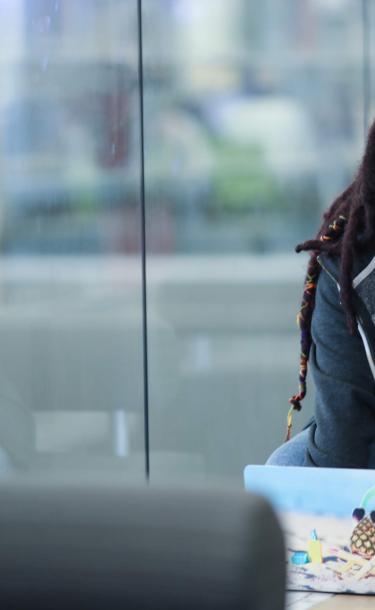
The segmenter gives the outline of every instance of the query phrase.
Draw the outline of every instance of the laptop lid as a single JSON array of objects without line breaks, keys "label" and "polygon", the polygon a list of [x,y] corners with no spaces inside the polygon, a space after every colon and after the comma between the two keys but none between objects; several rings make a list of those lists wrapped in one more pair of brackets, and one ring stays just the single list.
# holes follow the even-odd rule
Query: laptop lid
[{"label": "laptop lid", "polygon": [[286,540],[287,554],[288,590],[299,590],[375,594],[375,470],[310,468],[250,465],[245,468],[244,479],[246,490],[257,492],[269,499],[279,516]]}]

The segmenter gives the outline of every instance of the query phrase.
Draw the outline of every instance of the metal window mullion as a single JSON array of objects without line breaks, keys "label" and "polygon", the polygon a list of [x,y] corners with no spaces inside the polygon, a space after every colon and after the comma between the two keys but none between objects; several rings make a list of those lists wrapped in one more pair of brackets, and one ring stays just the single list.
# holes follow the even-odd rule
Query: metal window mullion
[{"label": "metal window mullion", "polygon": [[150,476],[150,451],[149,428],[149,390],[148,367],[148,335],[147,312],[147,296],[146,251],[146,221],[145,198],[145,165],[144,142],[144,95],[143,54],[142,0],[137,0],[138,49],[138,71],[139,93],[139,120],[140,142],[140,188],[141,210],[141,247],[142,269],[142,322],[143,344],[143,377],[144,399],[144,436],[145,458],[145,471],[146,479],[149,480]]},{"label": "metal window mullion", "polygon": [[370,120],[371,87],[371,70],[370,41],[371,30],[370,15],[370,7],[369,0],[362,0],[362,32],[363,36],[362,45],[362,64],[363,108],[363,117],[364,137],[366,141]]}]

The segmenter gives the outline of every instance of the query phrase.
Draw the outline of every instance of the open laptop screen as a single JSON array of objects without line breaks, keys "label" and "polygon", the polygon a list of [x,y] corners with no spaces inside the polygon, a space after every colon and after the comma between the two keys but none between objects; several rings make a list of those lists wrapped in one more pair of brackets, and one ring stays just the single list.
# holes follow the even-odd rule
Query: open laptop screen
[{"label": "open laptop screen", "polygon": [[260,493],[270,500],[280,517],[286,538],[288,575],[288,588],[292,590],[309,590],[333,592],[351,592],[367,594],[375,594],[375,470],[341,469],[331,469],[249,465],[244,470],[245,489]]}]

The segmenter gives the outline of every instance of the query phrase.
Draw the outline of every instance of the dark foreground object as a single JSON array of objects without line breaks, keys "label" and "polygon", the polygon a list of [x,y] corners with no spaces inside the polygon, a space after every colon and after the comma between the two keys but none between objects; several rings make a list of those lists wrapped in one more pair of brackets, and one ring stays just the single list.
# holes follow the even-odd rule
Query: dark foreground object
[{"label": "dark foreground object", "polygon": [[224,609],[281,610],[284,606],[284,549],[279,525],[270,507],[260,498],[246,493],[160,490],[151,488],[127,488],[115,483],[98,484],[17,482],[0,485],[0,607],[9,610],[72,610],[153,609],[173,610]]}]

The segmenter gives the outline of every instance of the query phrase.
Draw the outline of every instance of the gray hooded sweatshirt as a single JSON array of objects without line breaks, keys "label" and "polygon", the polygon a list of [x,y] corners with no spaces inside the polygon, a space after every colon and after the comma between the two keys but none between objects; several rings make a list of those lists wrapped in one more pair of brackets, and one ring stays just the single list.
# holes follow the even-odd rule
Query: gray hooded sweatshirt
[{"label": "gray hooded sweatshirt", "polygon": [[322,267],[318,282],[315,306],[312,321],[312,334],[313,342],[310,354],[310,367],[316,388],[315,416],[309,426],[309,439],[305,463],[310,466],[360,468],[375,467],[374,459],[375,453],[375,256],[371,254],[357,258],[353,283],[355,290],[355,303],[358,325],[358,330],[354,335],[350,334],[346,322],[345,313],[340,301],[339,272],[338,259],[322,255],[319,260]]}]

